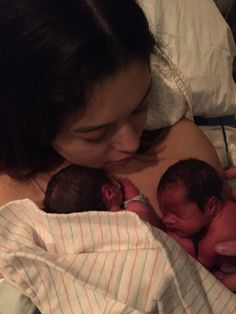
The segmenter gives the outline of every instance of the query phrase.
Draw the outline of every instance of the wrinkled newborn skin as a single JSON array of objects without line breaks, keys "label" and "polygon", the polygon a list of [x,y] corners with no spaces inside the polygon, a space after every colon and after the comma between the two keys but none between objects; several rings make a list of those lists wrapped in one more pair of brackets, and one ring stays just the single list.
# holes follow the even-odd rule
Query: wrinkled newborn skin
[{"label": "wrinkled newborn skin", "polygon": [[[113,193],[109,193],[109,187],[104,185],[102,189],[103,199],[106,204],[111,211],[118,211],[122,209],[120,204],[124,201],[129,201],[125,209],[133,212],[137,214],[142,220],[146,221],[152,225],[156,227],[161,227],[161,221],[156,213],[148,203],[145,203],[135,199],[140,194],[139,190],[128,178],[124,177],[125,178],[120,178],[118,182],[113,181],[112,192]],[[110,201],[108,195],[112,195],[112,200],[110,204]],[[118,184],[120,184],[122,188],[121,189],[117,189]],[[119,201],[122,200],[122,202]]]},{"label": "wrinkled newborn skin", "polygon": [[212,271],[219,269],[224,265],[231,266],[236,266],[236,258],[227,257],[216,254],[214,246],[221,241],[236,240],[236,203],[229,201],[223,203],[215,197],[210,197],[206,202],[204,210],[200,210],[197,204],[187,199],[186,194],[186,188],[182,185],[174,184],[157,194],[162,214],[162,218],[167,232],[184,248],[193,256],[197,258],[205,267]]}]

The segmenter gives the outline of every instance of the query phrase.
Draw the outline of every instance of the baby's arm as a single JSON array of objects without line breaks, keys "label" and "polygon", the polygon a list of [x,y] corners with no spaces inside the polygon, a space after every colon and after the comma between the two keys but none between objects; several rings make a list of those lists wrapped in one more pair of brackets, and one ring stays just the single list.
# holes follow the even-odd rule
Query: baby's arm
[{"label": "baby's arm", "polygon": [[200,263],[204,265],[207,269],[212,270],[216,265],[219,258],[219,255],[216,253],[215,248],[214,248],[218,241],[212,237],[210,236],[206,236],[206,237],[202,239],[199,243],[198,248],[198,254],[197,258]]},{"label": "baby's arm", "polygon": [[178,235],[176,233],[167,231],[167,233],[179,243],[188,253],[194,257],[196,257],[196,253],[194,241],[192,239],[188,238],[181,237]]},{"label": "baby's arm", "polygon": [[120,179],[120,183],[122,184],[124,192],[124,200],[125,200],[124,204],[126,204],[126,210],[134,212],[143,220],[148,222],[152,225],[158,227],[162,226],[161,225],[161,221],[157,214],[156,213],[149,204],[148,200],[146,199],[144,195],[140,194],[140,193],[139,189],[127,178],[125,177]]},{"label": "baby's arm", "polygon": [[135,197],[139,195],[140,193],[139,189],[135,186],[133,182],[126,177],[123,177],[119,179],[119,180],[123,188],[124,198],[125,201],[130,200]]}]

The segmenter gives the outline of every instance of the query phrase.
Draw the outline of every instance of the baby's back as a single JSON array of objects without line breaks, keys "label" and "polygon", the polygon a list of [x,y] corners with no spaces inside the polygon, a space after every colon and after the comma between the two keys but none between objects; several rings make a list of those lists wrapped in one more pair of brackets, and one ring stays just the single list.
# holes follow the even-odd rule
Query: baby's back
[{"label": "baby's back", "polygon": [[202,263],[209,269],[216,267],[221,267],[225,263],[236,266],[236,258],[227,257],[221,256],[216,253],[214,248],[217,243],[231,240],[236,240],[236,203],[231,201],[227,201],[224,206],[221,213],[214,219],[204,237],[200,240],[198,250],[198,260]]}]

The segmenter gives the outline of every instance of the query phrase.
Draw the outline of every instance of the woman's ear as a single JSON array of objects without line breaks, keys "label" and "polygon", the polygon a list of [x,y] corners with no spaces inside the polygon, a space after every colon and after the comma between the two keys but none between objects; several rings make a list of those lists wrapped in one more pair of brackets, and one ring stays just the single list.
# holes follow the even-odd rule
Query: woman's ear
[{"label": "woman's ear", "polygon": [[221,210],[223,206],[222,202],[219,198],[215,196],[211,196],[206,202],[205,209],[205,213],[210,217],[212,217],[218,214]]}]

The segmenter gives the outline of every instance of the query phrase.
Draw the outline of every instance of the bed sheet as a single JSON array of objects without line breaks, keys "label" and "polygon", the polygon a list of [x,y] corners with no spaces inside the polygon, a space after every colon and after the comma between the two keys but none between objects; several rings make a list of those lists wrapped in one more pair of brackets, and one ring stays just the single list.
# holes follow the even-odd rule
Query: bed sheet
[{"label": "bed sheet", "polygon": [[227,143],[227,147],[226,145],[222,128],[220,125],[213,126],[209,126],[205,125],[207,126],[200,126],[200,127],[203,132],[208,138],[212,143],[215,148],[222,165],[223,168],[229,168],[233,166],[236,166],[236,128],[228,126],[224,126],[225,134]]}]

